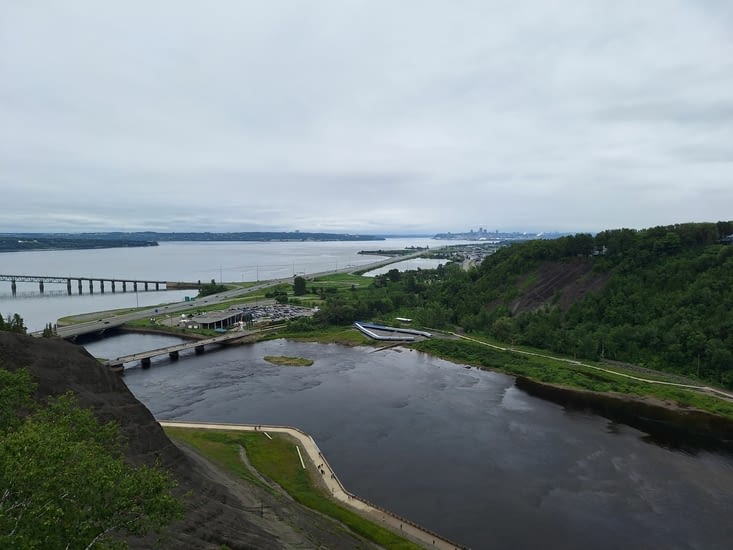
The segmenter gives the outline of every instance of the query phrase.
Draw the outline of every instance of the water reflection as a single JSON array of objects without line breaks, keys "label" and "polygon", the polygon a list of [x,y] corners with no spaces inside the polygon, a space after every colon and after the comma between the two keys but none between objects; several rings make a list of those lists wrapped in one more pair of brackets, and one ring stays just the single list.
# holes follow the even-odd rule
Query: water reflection
[{"label": "water reflection", "polygon": [[[124,374],[131,391],[159,418],[296,425],[313,435],[348,488],[366,498],[474,548],[725,548],[733,533],[727,514],[733,504],[733,461],[727,455],[702,451],[695,456],[650,444],[642,431],[531,396],[516,388],[512,377],[458,366],[417,352],[358,348],[279,341],[229,348],[146,370],[134,369]],[[311,368],[276,367],[262,360],[265,355],[289,355],[315,359]]]}]

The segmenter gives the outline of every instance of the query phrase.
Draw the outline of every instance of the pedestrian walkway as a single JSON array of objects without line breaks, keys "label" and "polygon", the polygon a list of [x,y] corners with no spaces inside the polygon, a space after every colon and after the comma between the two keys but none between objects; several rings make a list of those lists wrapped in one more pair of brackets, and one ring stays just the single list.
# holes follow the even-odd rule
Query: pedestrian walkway
[{"label": "pedestrian walkway", "polygon": [[367,501],[347,491],[340,481],[311,436],[296,428],[284,426],[252,425],[170,421],[159,421],[160,425],[164,427],[202,429],[233,431],[261,431],[266,437],[271,433],[281,433],[289,435],[298,441],[302,449],[322,475],[325,485],[335,499],[358,511],[368,514],[373,521],[409,538],[419,541],[427,548],[435,548],[443,550],[458,550],[466,547],[447,539],[415,523]]}]

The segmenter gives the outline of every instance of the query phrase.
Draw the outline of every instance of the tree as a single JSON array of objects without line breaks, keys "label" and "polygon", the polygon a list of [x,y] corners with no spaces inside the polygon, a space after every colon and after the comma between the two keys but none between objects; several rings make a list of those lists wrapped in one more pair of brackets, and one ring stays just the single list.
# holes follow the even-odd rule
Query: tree
[{"label": "tree", "polygon": [[[122,537],[157,530],[182,514],[182,504],[170,493],[175,485],[169,474],[157,466],[136,468],[124,462],[118,427],[112,423],[101,425],[90,411],[80,408],[71,394],[57,399],[23,419],[16,417],[9,422],[3,417],[3,429],[0,436],[0,548],[91,548],[98,545],[110,548],[127,547]],[[0,370],[4,382],[10,380],[15,389],[10,395],[0,394],[0,412],[7,413],[7,406],[15,402],[26,402],[30,378]]]},{"label": "tree", "polygon": [[293,284],[293,289],[294,295],[299,296],[307,294],[306,284],[306,280],[300,276],[295,276]]},{"label": "tree", "polygon": [[0,330],[20,333],[24,334],[27,332],[27,328],[25,327],[23,318],[18,314],[16,313],[12,315],[8,315],[6,319],[3,320],[0,314]]},{"label": "tree", "polygon": [[212,282],[209,284],[204,284],[199,287],[198,297],[203,297],[223,292],[227,290],[226,285],[216,284],[212,278]]}]

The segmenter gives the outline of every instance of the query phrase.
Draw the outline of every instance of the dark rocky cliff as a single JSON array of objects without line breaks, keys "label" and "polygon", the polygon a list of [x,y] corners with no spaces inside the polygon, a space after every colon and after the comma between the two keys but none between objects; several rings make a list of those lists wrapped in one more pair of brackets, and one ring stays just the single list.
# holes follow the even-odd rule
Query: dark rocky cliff
[{"label": "dark rocky cliff", "polygon": [[[106,370],[82,348],[59,339],[39,339],[7,332],[0,332],[0,368],[11,370],[27,368],[37,385],[37,399],[60,395],[72,390],[83,407],[91,408],[102,422],[116,421],[127,440],[126,458],[132,465],[153,464],[156,459],[175,476],[182,495],[186,494],[187,509],[185,518],[168,529],[163,546],[171,548],[252,548],[261,549],[292,548],[350,548],[368,546],[341,526],[294,503],[288,499],[267,493],[219,471],[201,457],[172,443],[150,413],[131,393],[120,376]],[[131,548],[148,548],[154,545],[154,539],[129,540]],[[267,510],[262,517],[258,509],[261,505]]]}]

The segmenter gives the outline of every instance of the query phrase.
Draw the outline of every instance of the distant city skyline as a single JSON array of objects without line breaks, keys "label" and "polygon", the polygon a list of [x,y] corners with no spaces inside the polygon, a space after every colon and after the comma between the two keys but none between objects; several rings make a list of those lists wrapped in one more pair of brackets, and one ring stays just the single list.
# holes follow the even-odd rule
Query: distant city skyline
[{"label": "distant city skyline", "polygon": [[0,4],[0,231],[312,231],[381,234],[422,234],[482,226],[501,231],[585,232],[731,219],[733,213],[733,2],[650,0],[644,2],[495,0],[372,2],[343,1],[256,3],[225,0],[208,5],[188,0],[106,3],[85,0],[43,1]]}]

